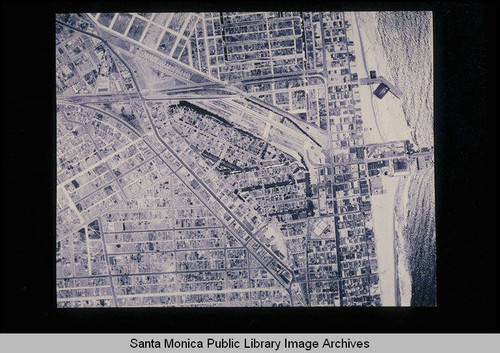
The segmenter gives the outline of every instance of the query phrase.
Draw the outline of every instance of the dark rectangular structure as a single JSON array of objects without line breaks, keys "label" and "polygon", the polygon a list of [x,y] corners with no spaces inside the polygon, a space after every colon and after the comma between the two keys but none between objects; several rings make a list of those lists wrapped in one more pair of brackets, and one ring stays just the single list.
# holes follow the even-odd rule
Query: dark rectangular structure
[{"label": "dark rectangular structure", "polygon": [[380,99],[382,99],[387,93],[390,90],[388,86],[383,83],[379,83],[381,84],[375,89],[374,94]]}]

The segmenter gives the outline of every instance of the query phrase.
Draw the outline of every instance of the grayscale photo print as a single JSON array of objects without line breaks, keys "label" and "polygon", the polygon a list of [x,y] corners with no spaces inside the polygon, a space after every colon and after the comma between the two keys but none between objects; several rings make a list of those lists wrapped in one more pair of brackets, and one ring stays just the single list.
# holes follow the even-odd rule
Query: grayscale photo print
[{"label": "grayscale photo print", "polygon": [[433,15],[431,11],[333,12],[59,13],[55,15],[56,129],[56,279],[58,308],[106,307],[308,307],[380,306],[437,307],[434,147]]}]

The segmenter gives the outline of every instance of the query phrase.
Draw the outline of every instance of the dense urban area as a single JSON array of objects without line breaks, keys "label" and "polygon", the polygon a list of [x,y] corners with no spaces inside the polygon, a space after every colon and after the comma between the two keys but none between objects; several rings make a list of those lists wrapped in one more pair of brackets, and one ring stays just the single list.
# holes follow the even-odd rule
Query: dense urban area
[{"label": "dense urban area", "polygon": [[384,178],[404,176],[433,165],[432,149],[418,149],[409,139],[367,144],[359,91],[362,84],[370,87],[376,100],[402,95],[398,88],[372,70],[369,76],[359,70],[360,53],[356,54],[352,22],[343,12],[241,12],[235,13],[113,13],[57,14],[56,19],[57,164],[57,305],[63,307],[323,306],[382,306],[378,250],[375,238],[372,198],[385,193]]}]

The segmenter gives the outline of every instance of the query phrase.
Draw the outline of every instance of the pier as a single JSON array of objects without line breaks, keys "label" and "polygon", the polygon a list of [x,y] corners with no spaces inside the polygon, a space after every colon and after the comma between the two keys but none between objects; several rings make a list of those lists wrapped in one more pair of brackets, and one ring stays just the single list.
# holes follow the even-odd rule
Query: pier
[{"label": "pier", "polygon": [[366,78],[361,78],[360,80],[360,84],[363,85],[368,85],[376,83],[382,83],[386,85],[389,89],[390,92],[395,96],[400,99],[402,97],[403,93],[399,88],[391,83],[383,77],[379,76],[380,77]]}]

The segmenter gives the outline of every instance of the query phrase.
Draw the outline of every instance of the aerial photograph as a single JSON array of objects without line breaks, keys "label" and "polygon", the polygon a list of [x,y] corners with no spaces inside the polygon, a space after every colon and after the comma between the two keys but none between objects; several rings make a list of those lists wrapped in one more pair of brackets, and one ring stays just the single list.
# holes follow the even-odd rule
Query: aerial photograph
[{"label": "aerial photograph", "polygon": [[335,307],[352,306],[437,307],[434,145],[433,21],[431,11],[330,12],[60,13],[55,15],[56,162],[56,292],[58,308],[123,307]]}]

